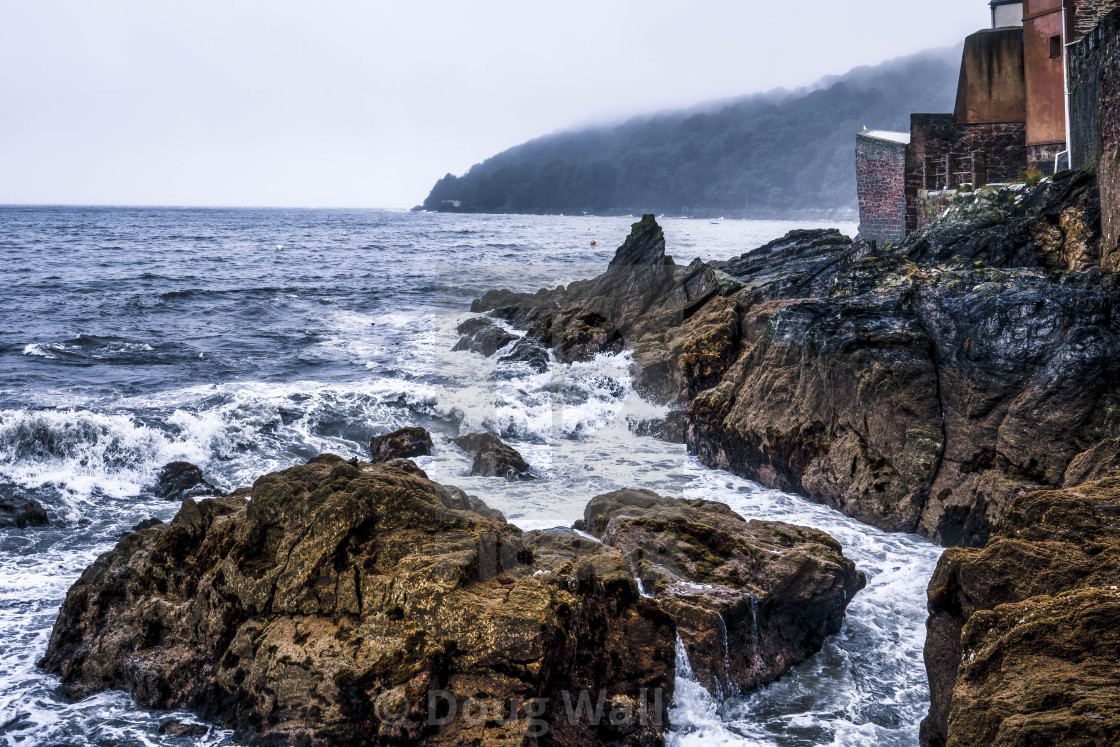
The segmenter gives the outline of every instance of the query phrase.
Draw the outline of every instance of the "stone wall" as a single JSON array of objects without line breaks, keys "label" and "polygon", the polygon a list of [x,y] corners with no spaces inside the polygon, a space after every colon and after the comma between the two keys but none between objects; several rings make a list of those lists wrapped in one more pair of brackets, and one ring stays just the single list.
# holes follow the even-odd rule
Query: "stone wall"
[{"label": "stone wall", "polygon": [[906,225],[908,233],[928,225],[928,210],[920,206],[929,191],[955,189],[966,183],[972,183],[975,187],[1018,180],[1028,167],[1025,122],[970,124],[957,124],[952,114],[913,114],[911,118],[911,143],[907,153],[905,183],[906,205]]},{"label": "stone wall", "polygon": [[1073,10],[1070,22],[1071,30],[1071,40],[1075,41],[1080,39],[1095,27],[1100,20],[1112,10],[1120,6],[1120,0],[1076,0],[1073,4]]},{"label": "stone wall", "polygon": [[859,236],[866,240],[902,242],[906,234],[906,210],[905,187],[906,144],[858,133],[856,140],[857,189],[860,215]]},{"label": "stone wall", "polygon": [[1062,142],[1027,146],[1027,160],[1028,168],[1038,170],[1047,175],[1052,175],[1054,171],[1055,157],[1066,149],[1066,143]]},{"label": "stone wall", "polygon": [[1074,169],[1097,170],[1100,185],[1102,234],[1102,266],[1109,271],[1120,271],[1120,10],[1114,10],[1069,50],[1072,122],[1071,133]]}]

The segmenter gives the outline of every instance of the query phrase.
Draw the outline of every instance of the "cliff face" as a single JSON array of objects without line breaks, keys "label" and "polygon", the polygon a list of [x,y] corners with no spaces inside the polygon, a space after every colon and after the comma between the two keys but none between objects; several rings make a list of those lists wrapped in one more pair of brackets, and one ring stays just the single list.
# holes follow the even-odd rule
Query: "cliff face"
[{"label": "cliff face", "polygon": [[[665,278],[666,261],[655,252],[633,252],[634,239],[654,231],[651,215],[643,219],[607,273],[594,280],[535,294],[489,293],[472,306],[528,328],[530,338],[555,348],[561,359],[585,358],[599,351],[633,349],[636,379],[651,397],[689,408],[687,443],[703,462],[827,503],[860,520],[891,530],[916,531],[947,544],[983,544],[1011,500],[1024,488],[1061,485],[1066,469],[1078,454],[1120,433],[1120,326],[1114,316],[1115,286],[1099,269],[1099,202],[1092,177],[1066,174],[1031,190],[983,192],[958,204],[946,216],[899,247],[853,242],[834,231],[797,232],[722,265],[695,262]],[[651,278],[642,283],[616,281],[621,266],[634,265],[628,276]]]},{"label": "cliff face", "polygon": [[[1120,743],[1120,472],[1112,472],[1110,477],[1064,489],[1032,491],[1016,498],[1004,513],[1001,526],[984,549],[949,549],[943,556],[928,588],[930,613],[925,654],[931,689],[931,710],[922,725],[921,740],[925,747],[980,745],[1099,745]],[[1107,471],[1110,465],[1097,461],[1097,466]]]}]

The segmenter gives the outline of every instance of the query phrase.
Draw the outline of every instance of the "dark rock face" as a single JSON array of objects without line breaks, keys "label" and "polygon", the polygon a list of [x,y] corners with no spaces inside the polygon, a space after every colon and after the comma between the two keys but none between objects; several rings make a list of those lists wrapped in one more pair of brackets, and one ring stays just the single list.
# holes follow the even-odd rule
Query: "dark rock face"
[{"label": "dark rock face", "polygon": [[906,242],[907,255],[915,262],[926,264],[956,259],[979,260],[992,267],[1040,267],[1052,272],[1085,270],[1099,266],[1100,218],[1100,199],[1095,179],[1090,174],[1062,172],[1053,180],[1047,180],[1034,189],[1021,193],[1008,190],[978,192],[975,196],[952,207],[949,215],[912,235]]},{"label": "dark rock face", "polygon": [[623,490],[595,497],[586,507],[582,527],[622,553],[645,588],[674,616],[696,677],[708,689],[724,695],[749,691],[774,680],[820,649],[825,637],[840,630],[846,606],[866,579],[842,553],[839,544],[824,532],[777,522],[746,521],[723,503],[674,499],[643,490]]},{"label": "dark rock face", "polygon": [[453,348],[454,351],[468,351],[481,354],[486,357],[491,356],[511,342],[516,338],[493,321],[485,318],[474,318],[462,323],[457,327],[457,331],[463,336]]},{"label": "dark rock face", "polygon": [[517,451],[503,442],[494,435],[486,433],[474,433],[452,439],[453,443],[474,456],[471,472],[471,476],[503,477],[510,481],[534,479],[530,466]]},{"label": "dark rock face", "polygon": [[36,500],[16,495],[10,496],[0,496],[0,528],[22,528],[47,525],[49,521],[47,513],[41,504]]},{"label": "dark rock face", "polygon": [[[635,382],[647,396],[688,408],[687,443],[704,463],[831,505],[844,513],[887,530],[915,531],[949,546],[982,544],[1021,489],[1061,486],[1073,458],[1103,440],[1120,438],[1120,320],[1114,312],[1118,286],[1099,270],[1098,196],[1091,175],[1065,175],[1031,190],[984,192],[969,197],[899,248],[852,241],[834,231],[798,231],[729,262],[691,265],[651,283],[628,284],[613,277],[615,266],[596,279],[537,294],[488,293],[475,304],[528,330],[526,337],[552,347],[560,358],[631,348]],[[626,242],[651,247],[636,254],[645,260],[660,256],[645,220]]]},{"label": "dark rock face", "polygon": [[[250,491],[202,501],[186,500],[173,522],[126,535],[82,574],[64,601],[42,666],[60,676],[65,690],[78,697],[109,688],[126,689],[145,708],[190,708],[238,731],[239,739],[256,744],[523,744],[531,710],[557,745],[658,745],[673,689],[675,625],[654,599],[642,598],[619,552],[572,537],[525,537],[517,528],[463,507],[463,497],[392,465],[352,464],[327,454],[304,465],[259,478]],[[562,693],[574,698],[584,688],[630,718],[593,722],[586,716],[568,719]],[[469,700],[480,697],[502,702],[519,720],[463,718]],[[457,716],[444,720],[454,702]]]},{"label": "dark rock face", "polygon": [[430,435],[426,429],[418,427],[406,427],[371,439],[370,446],[372,461],[376,463],[383,463],[398,459],[409,459],[419,456],[431,456],[432,440]]},{"label": "dark rock face", "polygon": [[921,740],[925,747],[948,745],[1099,745],[1120,743],[1120,553],[1120,479],[1115,472],[1109,477],[1062,490],[1036,490],[1017,497],[1003,515],[1003,524],[983,549],[949,549],[943,556],[928,589],[930,613],[925,654],[932,695],[930,714],[922,723]]},{"label": "dark rock face", "polygon": [[181,501],[190,498],[222,495],[221,491],[206,480],[200,468],[188,462],[176,461],[162,467],[157,477],[153,493],[157,497],[167,500]]},{"label": "dark rock face", "polygon": [[666,417],[661,419],[645,420],[635,423],[631,429],[636,435],[650,436],[671,443],[685,444],[688,415],[687,411],[675,410],[668,413]]},{"label": "dark rock face", "polygon": [[537,343],[522,340],[517,342],[509,353],[499,358],[499,362],[512,363],[524,363],[539,374],[549,370],[550,362],[547,350]]}]

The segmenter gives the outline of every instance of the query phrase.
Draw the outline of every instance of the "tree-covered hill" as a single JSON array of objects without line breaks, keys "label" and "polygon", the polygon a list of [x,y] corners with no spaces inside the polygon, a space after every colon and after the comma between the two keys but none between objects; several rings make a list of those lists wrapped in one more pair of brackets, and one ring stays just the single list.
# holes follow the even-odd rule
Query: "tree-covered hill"
[{"label": "tree-covered hill", "polygon": [[856,207],[854,160],[855,133],[863,128],[908,130],[910,113],[952,111],[959,70],[959,48],[925,52],[826,79],[810,89],[754,95],[683,110],[634,118],[622,124],[547,135],[506,150],[473,167],[461,178],[450,174],[438,181],[423,204],[423,209],[480,212],[557,213],[654,213],[783,217],[847,213]]}]

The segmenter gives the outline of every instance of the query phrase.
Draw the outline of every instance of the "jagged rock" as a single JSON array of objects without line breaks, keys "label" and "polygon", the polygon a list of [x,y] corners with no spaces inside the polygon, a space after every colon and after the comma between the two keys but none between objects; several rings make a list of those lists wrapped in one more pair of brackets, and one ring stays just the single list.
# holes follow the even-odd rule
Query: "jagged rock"
[{"label": "jagged rock", "polygon": [[586,360],[601,352],[618,352],[623,348],[632,326],[649,308],[651,303],[672,287],[678,269],[666,254],[664,236],[653,215],[645,215],[632,228],[631,232],[610,263],[606,272],[593,280],[580,281],[552,290],[542,289],[534,294],[515,294],[505,290],[489,292],[472,303],[471,310],[475,312],[489,311],[495,316],[527,329],[527,338],[552,348],[561,361]]},{"label": "jagged rock", "polygon": [[633,425],[632,430],[636,435],[653,437],[666,442],[684,444],[686,439],[687,419],[688,415],[687,411],[675,410],[668,413],[665,418],[639,421]]},{"label": "jagged rock", "polygon": [[373,463],[382,463],[400,459],[409,459],[419,456],[431,456],[432,440],[428,431],[420,427],[407,427],[379,436],[373,437],[370,442],[370,449]]},{"label": "jagged rock", "polygon": [[470,475],[475,476],[484,476],[488,477],[501,476],[511,481],[535,479],[530,466],[517,451],[492,434],[484,433],[472,433],[452,439],[453,443],[474,456]]},{"label": "jagged rock", "polygon": [[492,356],[499,350],[503,348],[516,338],[492,320],[480,317],[468,320],[457,327],[457,331],[463,336],[453,348],[453,351],[467,351],[481,354],[486,357]]},{"label": "jagged rock", "polygon": [[508,354],[499,358],[499,362],[512,363],[526,363],[530,368],[538,373],[542,373],[548,370],[550,366],[550,362],[547,350],[537,343],[525,340],[521,340],[516,343]]},{"label": "jagged rock", "polygon": [[[188,708],[235,731],[238,740],[255,744],[523,744],[531,699],[543,698],[538,716],[557,744],[653,745],[660,741],[673,686],[675,635],[673,621],[654,600],[643,598],[617,551],[565,549],[562,543],[546,542],[541,562],[518,528],[461,507],[461,496],[392,465],[352,464],[326,454],[306,464],[259,478],[250,491],[203,501],[186,500],[173,522],[126,535],[82,574],[63,602],[42,666],[59,676],[65,691],[78,698],[106,689],[125,689],[145,708]],[[567,719],[564,697],[586,689],[625,715],[624,705],[638,708],[624,720]],[[468,699],[480,697],[512,703],[520,720],[462,718]],[[458,716],[440,724],[453,702]]]},{"label": "jagged rock", "polygon": [[1062,487],[1072,487],[1085,482],[1095,481],[1110,475],[1120,474],[1120,439],[1113,438],[1101,441],[1092,448],[1076,456],[1070,463],[1065,472]]},{"label": "jagged rock", "polygon": [[953,259],[978,260],[992,267],[1040,267],[1054,273],[1083,270],[1099,266],[1100,204],[1096,181],[1091,175],[1066,171],[1030,190],[985,190],[957,200],[940,219],[908,237],[904,247],[910,258],[919,263],[947,262]]},{"label": "jagged rock", "polygon": [[865,576],[843,555],[839,544],[822,531],[777,522],[745,520],[723,503],[662,497],[648,490],[624,490],[597,496],[586,506],[581,527],[622,553],[643,585],[674,617],[697,680],[714,693],[745,692],[773,681],[820,649],[826,636],[840,631],[846,605],[865,584]]},{"label": "jagged rock", "polygon": [[36,500],[16,495],[0,496],[0,528],[22,528],[48,525],[49,521],[47,513],[43,506]]},{"label": "jagged rock", "polygon": [[[915,531],[947,545],[981,545],[1020,490],[1061,485],[1073,459],[1102,440],[1120,438],[1120,318],[1113,311],[1118,287],[1097,269],[1083,270],[1099,252],[1095,185],[1089,175],[1065,175],[1032,189],[986,192],[960,203],[939,222],[900,247],[852,241],[835,231],[797,231],[726,263],[695,263],[638,293],[610,280],[613,267],[596,279],[537,294],[488,293],[479,303],[527,330],[527,337],[554,347],[558,356],[631,348],[636,388],[648,397],[689,410],[688,445],[703,463],[826,503],[849,515],[887,530]],[[613,317],[604,312],[624,306],[630,311]]]},{"label": "jagged rock", "polygon": [[167,500],[181,501],[189,498],[222,495],[221,490],[207,481],[200,468],[188,462],[182,461],[176,461],[168,464],[161,468],[152,492],[157,497]]},{"label": "jagged rock", "polygon": [[1004,514],[1002,526],[983,549],[946,550],[928,587],[929,611],[925,656],[931,691],[931,712],[922,725],[921,740],[924,747],[978,745],[1112,745],[1120,739],[1120,568],[1120,478],[1112,477],[1064,489],[1028,492],[1016,498]]},{"label": "jagged rock", "polygon": [[161,525],[164,523],[161,519],[154,517],[149,518],[141,521],[134,525],[132,531],[139,531]]}]

